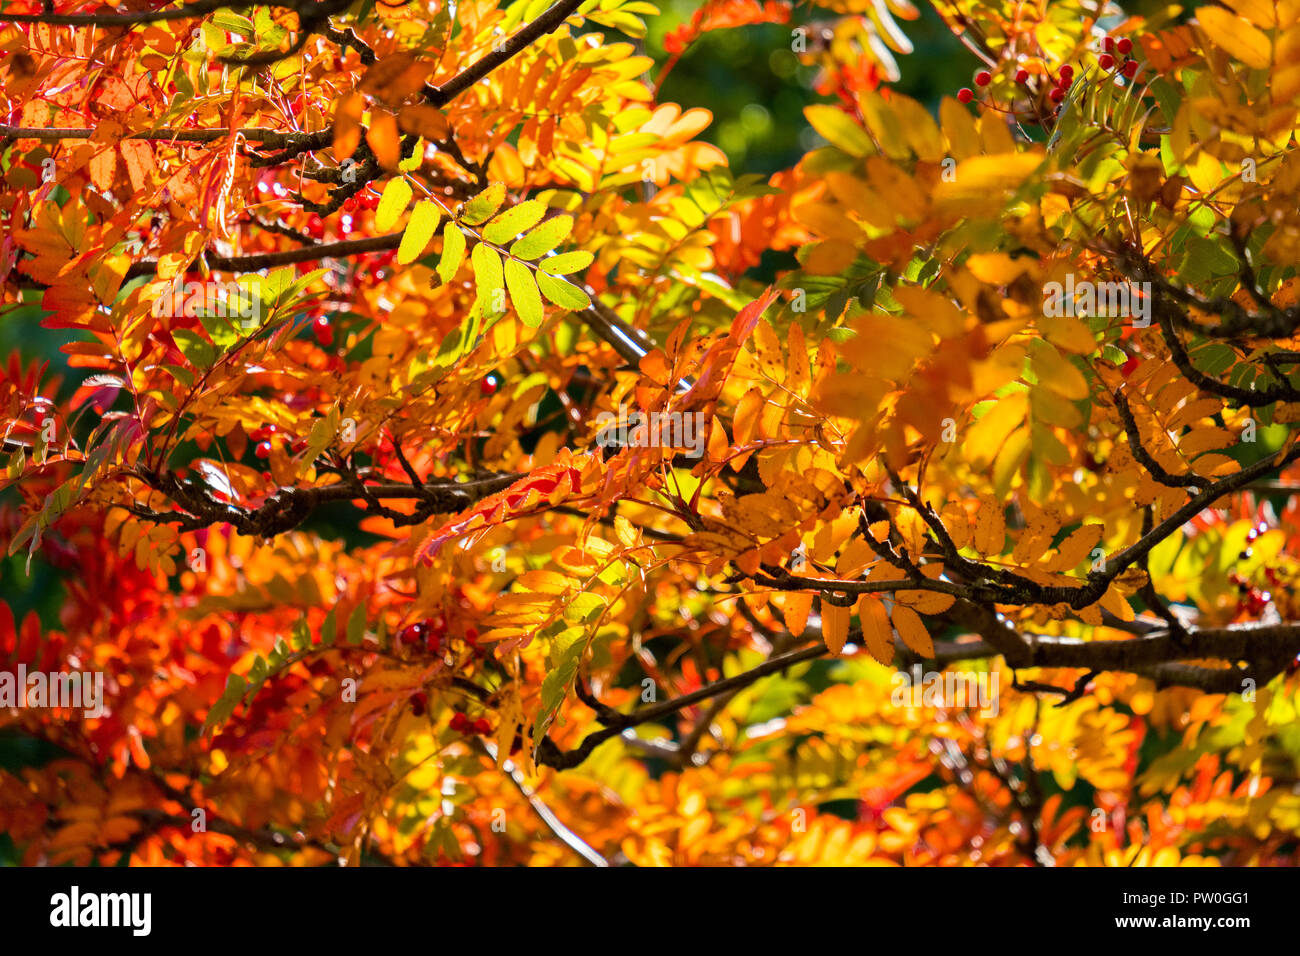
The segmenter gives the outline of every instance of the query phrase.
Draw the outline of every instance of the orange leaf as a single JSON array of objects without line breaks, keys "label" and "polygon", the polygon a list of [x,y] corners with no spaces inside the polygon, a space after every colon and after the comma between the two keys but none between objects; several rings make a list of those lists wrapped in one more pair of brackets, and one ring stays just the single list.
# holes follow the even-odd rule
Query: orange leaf
[{"label": "orange leaf", "polygon": [[822,631],[824,642],[833,654],[837,655],[841,653],[847,638],[852,608],[837,606],[823,599],[821,603]]},{"label": "orange leaf", "polygon": [[922,656],[928,658],[933,657],[934,651],[933,642],[927,629],[918,614],[907,606],[895,603],[891,616],[894,627],[907,647]]}]

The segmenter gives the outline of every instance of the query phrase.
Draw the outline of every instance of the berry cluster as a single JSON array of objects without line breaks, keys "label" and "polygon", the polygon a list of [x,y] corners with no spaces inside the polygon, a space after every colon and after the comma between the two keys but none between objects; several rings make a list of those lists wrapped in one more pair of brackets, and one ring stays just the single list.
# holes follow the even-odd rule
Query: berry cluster
[{"label": "berry cluster", "polygon": [[[1127,37],[1117,40],[1107,36],[1104,40],[1105,52],[1098,58],[1102,70],[1110,71],[1116,67],[1116,54],[1122,55],[1124,60],[1117,70],[1131,80],[1138,72],[1138,62],[1132,58],[1133,41]],[[1049,100],[1057,104],[1062,103],[1073,81],[1075,71],[1073,66],[1066,64],[1061,66],[1048,93]],[[980,88],[988,87],[992,81],[993,75],[989,70],[980,70],[974,77],[974,84]],[[957,100],[965,105],[972,102],[976,94],[971,88],[963,87],[957,91]],[[1031,76],[1029,70],[1020,67],[1014,77],[1016,85],[1027,86]]]},{"label": "berry cluster", "polygon": [[492,731],[490,725],[485,718],[478,718],[471,721],[464,712],[456,711],[450,723],[450,728],[454,731],[464,734],[476,733],[481,734],[488,734]]},{"label": "berry cluster", "polygon": [[[446,624],[444,618],[437,616],[406,625],[397,635],[398,646],[421,646],[430,653],[439,654],[443,648],[443,640],[446,635]],[[465,645],[477,656],[481,656],[484,652],[478,645],[478,633],[476,628],[466,628],[463,638]],[[391,453],[391,442],[389,446]]]},{"label": "berry cluster", "polygon": [[255,444],[254,453],[257,458],[264,460],[269,458],[273,450],[273,441],[277,439],[279,429],[275,424],[265,423],[261,427],[254,429],[249,437]]},{"label": "berry cluster", "polygon": [[1131,79],[1137,74],[1138,64],[1131,56],[1133,45],[1132,40],[1128,38],[1122,38],[1117,41],[1111,37],[1106,37],[1103,42],[1104,52],[1099,56],[1098,63],[1102,70],[1109,72],[1115,68],[1117,62],[1116,53],[1125,57],[1119,68],[1125,77]]}]

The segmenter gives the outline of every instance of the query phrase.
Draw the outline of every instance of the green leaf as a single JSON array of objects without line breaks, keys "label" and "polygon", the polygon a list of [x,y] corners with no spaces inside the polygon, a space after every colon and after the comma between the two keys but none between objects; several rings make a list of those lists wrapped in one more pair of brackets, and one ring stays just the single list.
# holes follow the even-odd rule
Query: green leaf
[{"label": "green leaf", "polygon": [[544,312],[537,285],[528,267],[513,258],[505,262],[505,278],[509,293],[521,321],[530,328],[536,328],[541,325],[544,319]]},{"label": "green leaf", "polygon": [[246,17],[224,10],[216,13],[212,18],[212,22],[226,30],[242,36],[247,39],[253,38],[256,34],[253,21]]},{"label": "green leaf", "polygon": [[397,262],[402,265],[410,264],[421,256],[436,232],[440,219],[440,211],[432,201],[422,200],[416,206],[404,232],[396,258]]},{"label": "green leaf", "polygon": [[591,302],[586,292],[574,285],[561,279],[539,272],[536,276],[537,284],[542,294],[550,301],[559,307],[575,311],[581,310],[590,306]]},{"label": "green leaf", "polygon": [[444,245],[437,271],[440,279],[444,284],[450,282],[457,272],[465,257],[466,242],[464,234],[454,223],[448,222],[443,233]]},{"label": "green leaf", "polygon": [[553,249],[570,234],[573,224],[572,216],[559,215],[549,219],[537,226],[514,243],[510,249],[510,254],[517,258],[528,260],[536,259]]},{"label": "green leaf", "polygon": [[485,222],[495,214],[505,200],[505,185],[501,183],[494,183],[464,204],[458,217],[462,221],[470,225],[478,225]]},{"label": "green leaf", "polygon": [[219,351],[223,353],[238,341],[239,335],[229,323],[227,319],[209,314],[205,308],[197,316],[202,326],[206,330]]},{"label": "green leaf", "polygon": [[346,640],[349,645],[358,646],[362,644],[364,640],[366,624],[366,613],[364,604],[359,604],[350,615],[347,623]]},{"label": "green leaf", "polygon": [[326,646],[334,644],[337,636],[337,630],[336,615],[337,607],[333,607],[327,614],[321,626],[321,645]]},{"label": "green leaf", "polygon": [[171,334],[178,347],[187,360],[197,369],[207,369],[214,363],[217,353],[213,346],[195,332],[187,329],[172,329]]},{"label": "green leaf", "polygon": [[235,708],[248,686],[243,677],[233,673],[228,676],[226,687],[221,697],[211,706],[201,732],[205,734],[227,720],[232,715]]},{"label": "green leaf", "polygon": [[484,240],[496,244],[504,244],[538,223],[546,212],[547,206],[538,200],[529,200],[503,212],[485,226],[482,233]]},{"label": "green leaf", "polygon": [[594,255],[584,250],[565,253],[543,259],[538,264],[540,270],[549,275],[568,275],[582,270],[589,266],[594,259]]},{"label": "green leaf", "polygon": [[575,678],[581,658],[587,643],[583,638],[587,628],[579,626],[567,628],[555,638],[551,656],[555,663],[544,679],[541,691],[541,709],[534,724],[533,739],[535,745],[547,731]]},{"label": "green leaf", "polygon": [[405,211],[412,196],[412,187],[402,178],[391,179],[385,188],[375,213],[374,221],[376,230],[386,231],[392,228]]}]

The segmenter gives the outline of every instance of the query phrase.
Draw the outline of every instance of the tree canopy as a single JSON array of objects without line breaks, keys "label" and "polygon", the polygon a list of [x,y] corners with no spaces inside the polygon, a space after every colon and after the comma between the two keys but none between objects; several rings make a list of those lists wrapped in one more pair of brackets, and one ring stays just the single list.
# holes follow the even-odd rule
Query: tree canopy
[{"label": "tree canopy", "polygon": [[[0,681],[0,861],[61,864],[1000,865],[1294,865],[1300,836],[1300,503],[1300,151],[1300,0],[1242,0],[1140,15],[1109,2],[942,0],[926,10],[954,37],[969,85],[918,99],[900,93],[922,12],[907,0],[705,0],[681,15],[644,0],[192,0],[12,0],[0,12],[0,433],[1,671],[45,678],[44,700]],[[801,155],[775,174],[734,165],[710,125],[721,97],[740,98],[753,129]],[[695,54],[715,36],[782,38],[766,63],[716,76]],[[59,699],[73,673],[103,699]]]}]

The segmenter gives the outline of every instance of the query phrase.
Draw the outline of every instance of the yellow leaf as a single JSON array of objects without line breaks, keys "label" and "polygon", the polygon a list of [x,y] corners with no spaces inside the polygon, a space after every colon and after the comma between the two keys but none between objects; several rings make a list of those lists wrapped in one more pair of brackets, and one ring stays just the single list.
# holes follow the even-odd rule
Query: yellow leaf
[{"label": "yellow leaf", "polygon": [[1046,341],[1038,341],[1030,357],[1030,369],[1038,379],[1041,387],[1046,387],[1072,401],[1084,399],[1089,396],[1089,387],[1086,379],[1076,366],[1060,355],[1056,348]]},{"label": "yellow leaf", "polygon": [[865,131],[843,110],[836,106],[824,103],[805,107],[804,114],[816,132],[832,145],[854,157],[863,157],[875,152],[874,146]]},{"label": "yellow leaf", "polygon": [[1133,610],[1113,581],[1103,595],[1099,602],[1101,606],[1125,622],[1133,621],[1135,617]]},{"label": "yellow leaf", "polygon": [[940,121],[951,156],[960,162],[970,157],[979,155],[981,148],[980,138],[973,119],[967,109],[952,97],[944,97],[940,104]]},{"label": "yellow leaf", "polygon": [[1037,325],[1049,342],[1061,349],[1075,354],[1084,355],[1091,354],[1096,347],[1095,336],[1084,322],[1071,316],[1044,316],[1037,318]]},{"label": "yellow leaf", "polygon": [[954,502],[945,505],[940,515],[940,519],[957,549],[965,548],[970,544],[971,534],[971,527],[968,515],[965,510],[960,504]]},{"label": "yellow leaf", "polygon": [[1056,554],[1044,566],[1045,570],[1053,572],[1062,572],[1072,570],[1094,550],[1104,535],[1104,526],[1099,524],[1088,524],[1078,528],[1062,542]]},{"label": "yellow leaf", "polygon": [[1015,392],[1000,399],[971,427],[966,436],[964,444],[970,464],[977,470],[984,470],[991,464],[1011,433],[1024,422],[1026,414],[1026,395],[1022,392]]},{"label": "yellow leaf", "polygon": [[1203,6],[1196,9],[1196,17],[1208,38],[1215,44],[1246,65],[1256,69],[1265,69],[1269,67],[1271,45],[1268,36],[1241,17],[1219,7]]}]

